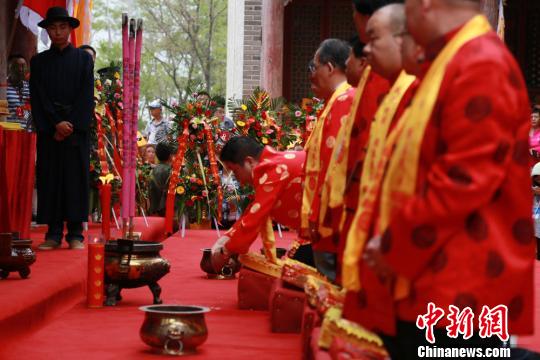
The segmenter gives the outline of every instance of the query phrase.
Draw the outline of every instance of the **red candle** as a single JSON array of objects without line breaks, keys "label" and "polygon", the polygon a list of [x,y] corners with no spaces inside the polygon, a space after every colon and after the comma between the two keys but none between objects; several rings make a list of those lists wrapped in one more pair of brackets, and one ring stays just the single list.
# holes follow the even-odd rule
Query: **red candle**
[{"label": "red candle", "polygon": [[112,187],[110,183],[102,184],[101,191],[101,195],[100,193],[101,198],[102,216],[102,233],[104,241],[110,240],[110,227],[111,205]]},{"label": "red candle", "polygon": [[104,286],[104,242],[97,242],[96,240],[88,245],[88,266],[87,289],[87,306],[90,308],[99,308],[103,306]]}]

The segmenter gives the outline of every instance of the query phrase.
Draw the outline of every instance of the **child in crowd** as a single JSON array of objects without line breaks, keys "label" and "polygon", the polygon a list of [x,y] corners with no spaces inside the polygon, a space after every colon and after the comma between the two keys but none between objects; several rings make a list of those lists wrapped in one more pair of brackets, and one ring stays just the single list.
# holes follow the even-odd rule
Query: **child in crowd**
[{"label": "child in crowd", "polygon": [[149,215],[164,216],[169,179],[171,171],[171,156],[172,150],[168,143],[163,142],[158,144],[155,149],[155,152],[159,162],[152,170],[150,182],[149,197],[150,202]]}]

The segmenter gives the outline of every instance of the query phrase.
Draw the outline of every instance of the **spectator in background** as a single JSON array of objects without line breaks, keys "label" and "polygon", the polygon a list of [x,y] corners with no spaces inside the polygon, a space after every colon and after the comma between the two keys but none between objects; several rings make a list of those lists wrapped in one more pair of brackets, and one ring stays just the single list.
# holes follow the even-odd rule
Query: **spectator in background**
[{"label": "spectator in background", "polygon": [[165,213],[167,192],[169,179],[171,171],[171,164],[170,166],[172,149],[166,142],[161,142],[155,147],[155,152],[159,162],[152,170],[150,181],[149,198],[150,202],[149,215],[165,216]]},{"label": "spectator in background", "polygon": [[540,260],[540,161],[534,165],[534,166],[531,172],[532,183],[533,197],[534,198],[533,205],[533,215],[535,231],[535,235],[537,244],[537,259]]},{"label": "spectator in background", "polygon": [[145,164],[149,164],[153,165],[156,164],[156,158],[155,160],[156,154],[156,146],[152,144],[147,144],[144,150],[144,155],[143,159]]},{"label": "spectator in background", "polygon": [[8,107],[10,115],[7,117],[7,121],[21,124],[22,128],[30,129],[32,126],[32,121],[30,105],[30,92],[29,83],[27,80],[28,72],[28,68],[26,60],[22,55],[16,54],[10,56],[8,60],[8,65],[7,94]]},{"label": "spectator in background", "polygon": [[531,115],[531,129],[529,135],[529,141],[530,153],[536,158],[540,158],[540,109],[535,107]]},{"label": "spectator in background", "polygon": [[95,64],[96,56],[97,54],[95,49],[92,46],[84,44],[86,45],[84,45],[79,46],[81,47],[78,48],[87,52],[91,55],[94,62]]},{"label": "spectator in background", "polygon": [[198,92],[196,97],[196,101],[201,103],[203,107],[203,108],[207,108],[209,104],[210,100],[210,96],[208,92],[204,91],[199,91],[201,92]]},{"label": "spectator in background", "polygon": [[235,128],[235,124],[234,124],[233,120],[226,116],[225,113],[224,107],[218,105],[213,115],[218,119],[219,119],[219,129],[229,131]]},{"label": "spectator in background", "polygon": [[153,100],[148,106],[150,112],[151,118],[144,131],[144,135],[147,139],[149,144],[157,145],[159,143],[167,140],[170,124],[168,120],[163,117],[162,110],[162,106],[159,100]]}]

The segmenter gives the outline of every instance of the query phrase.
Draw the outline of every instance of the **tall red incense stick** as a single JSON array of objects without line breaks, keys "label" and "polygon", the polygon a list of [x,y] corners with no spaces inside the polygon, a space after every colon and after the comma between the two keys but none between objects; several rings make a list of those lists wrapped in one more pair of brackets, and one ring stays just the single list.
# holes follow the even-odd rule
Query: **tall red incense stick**
[{"label": "tall red incense stick", "polygon": [[[131,137],[132,143],[132,156],[131,160],[133,165],[132,170],[133,174],[129,177],[136,179],[136,169],[137,143],[138,114],[139,106],[140,84],[140,65],[142,46],[142,39],[143,23],[142,19],[138,19],[137,24],[135,48],[134,61],[134,77],[133,96],[132,119]],[[136,181],[134,180],[130,184],[130,200],[132,200],[129,212],[131,217],[135,216],[136,192]]]},{"label": "tall red incense stick", "polygon": [[123,73],[123,155],[122,188],[122,204],[121,215],[123,219],[124,231],[125,232],[129,215],[129,163],[130,143],[129,139],[131,132],[131,112],[132,108],[131,103],[132,96],[131,95],[131,85],[130,76],[131,72],[130,65],[130,40],[128,16],[125,12],[122,16],[122,27]]}]

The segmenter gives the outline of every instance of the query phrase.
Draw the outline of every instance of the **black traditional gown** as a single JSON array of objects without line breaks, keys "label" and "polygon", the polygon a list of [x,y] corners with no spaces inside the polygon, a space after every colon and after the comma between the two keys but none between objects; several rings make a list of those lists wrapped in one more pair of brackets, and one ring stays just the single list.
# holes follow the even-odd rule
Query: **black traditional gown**
[{"label": "black traditional gown", "polygon": [[[93,60],[87,52],[74,48],[71,44],[62,50],[52,47],[32,58],[30,83],[32,114],[37,130],[37,158],[36,177],[38,197],[37,223],[50,224],[61,221],[80,222],[87,221],[88,213],[89,189],[89,130],[93,115],[94,102],[93,95],[94,80],[93,75]],[[74,130],[72,134],[61,142],[54,140],[55,125],[62,121],[68,121],[73,124]]]}]

